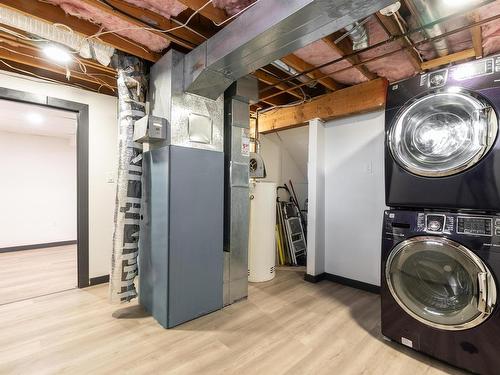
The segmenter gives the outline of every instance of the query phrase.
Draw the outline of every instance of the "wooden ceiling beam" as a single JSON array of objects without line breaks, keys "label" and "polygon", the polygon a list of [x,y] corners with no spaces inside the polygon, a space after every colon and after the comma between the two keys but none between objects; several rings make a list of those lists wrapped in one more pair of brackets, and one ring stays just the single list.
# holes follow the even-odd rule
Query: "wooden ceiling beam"
[{"label": "wooden ceiling beam", "polygon": [[[48,76],[56,76],[59,82],[69,84],[76,84],[92,90],[114,95],[117,94],[112,90],[116,90],[116,78],[103,73],[86,65],[87,73],[77,70],[77,64],[68,68],[71,74],[69,81],[66,77],[67,72],[65,67],[48,62],[45,57],[41,56],[41,51],[11,41],[6,39],[0,38],[0,60],[4,61],[10,65],[17,64],[24,66],[27,71],[31,72],[32,69],[38,71],[46,72]],[[9,67],[4,63],[0,63],[1,69]],[[12,68],[7,70],[17,71]]]},{"label": "wooden ceiling beam", "polygon": [[[483,49],[482,42],[483,44],[482,35],[482,31],[481,26],[475,26],[470,29],[471,36],[476,58],[482,58],[483,56]],[[480,20],[479,16],[476,13],[472,12],[468,17],[468,18],[472,24]]]},{"label": "wooden ceiling beam", "polygon": [[388,83],[386,79],[380,78],[333,92],[313,99],[309,102],[299,105],[291,107],[277,109],[273,111],[260,114],[258,119],[259,129],[259,133],[268,133],[286,129],[293,128],[305,125],[312,119],[317,118],[328,120],[372,111],[381,110],[385,107]]},{"label": "wooden ceiling beam", "polygon": [[[137,19],[126,14],[116,10],[112,7],[98,0],[80,0],[80,2],[84,3],[91,7],[95,8],[104,14],[110,17],[115,17],[120,19],[137,27],[147,27],[151,28],[151,26]],[[173,42],[185,48],[192,49],[198,45],[190,41],[180,38],[168,33],[164,33],[158,30],[149,30],[149,32],[169,42]],[[167,29],[175,27],[169,20],[170,25]],[[133,6],[126,6],[130,10]]]},{"label": "wooden ceiling beam", "polygon": [[[331,78],[327,77],[322,77],[321,79],[322,73],[316,69],[315,71],[308,73],[307,76],[314,80],[317,80],[321,85],[325,86],[328,90],[334,91],[343,88],[344,86],[338,83]],[[302,72],[307,70],[314,69],[314,66],[306,62],[295,55],[291,54],[281,58],[282,61],[293,68],[299,72]]]},{"label": "wooden ceiling beam", "polygon": [[[193,31],[185,27],[177,28],[180,24],[180,22],[176,22],[150,10],[142,8],[122,0],[106,0],[106,3],[123,13],[133,17],[142,21],[144,25],[154,26],[154,27],[163,31],[178,28],[165,35],[169,34],[184,41],[190,42],[192,45],[196,46],[204,42],[206,38]],[[178,43],[174,40],[175,43]]]},{"label": "wooden ceiling beam", "polygon": [[[416,52],[411,42],[406,38],[401,38],[397,41],[403,49],[405,54],[408,56],[410,62],[417,72],[419,72],[421,68],[420,67],[422,60],[421,56]],[[398,37],[401,36],[402,32],[399,26],[396,21],[393,17],[385,16],[377,12],[376,17],[381,26],[388,32],[390,36]]]},{"label": "wooden ceiling beam", "polygon": [[455,62],[468,59],[476,56],[476,52],[473,48],[455,53],[440,57],[432,60],[426,61],[421,64],[421,70],[427,70],[435,68]]},{"label": "wooden ceiling beam", "polygon": [[[349,39],[345,38],[340,42],[336,44],[331,36],[323,38],[323,41],[334,51],[341,56],[351,55],[353,52],[352,45]],[[376,74],[369,71],[367,67],[363,65],[359,65],[352,68],[358,70],[363,76],[369,80],[372,80],[378,78]],[[359,55],[354,56],[346,58],[348,62],[354,65],[359,64],[360,60]]]},{"label": "wooden ceiling beam", "polygon": [[[198,13],[201,15],[217,23],[220,23],[226,20],[228,16],[224,10],[214,7],[213,4],[209,4],[203,9]],[[195,11],[199,9],[206,4],[206,0],[177,0],[181,3],[187,7]]]},{"label": "wooden ceiling beam", "polygon": [[[66,72],[66,66],[58,65],[47,60],[40,49],[40,44],[20,38],[8,33],[0,31],[0,53],[2,57],[10,62],[14,62],[32,67],[32,68],[39,68],[39,64],[43,70],[58,74],[64,73],[64,77],[59,76],[61,82],[67,83]],[[88,60],[75,55],[72,63],[67,66],[72,76],[81,81],[85,81],[93,84],[104,85],[111,91],[116,88],[116,83],[117,73],[113,68],[104,66],[92,60]],[[11,27],[7,27],[8,29],[27,36],[27,33]]]},{"label": "wooden ceiling beam", "polygon": [[[60,7],[35,0],[1,0],[0,7],[5,7],[19,11],[26,15],[51,23],[63,24],[70,28],[75,32],[79,33],[85,36],[90,36],[100,32],[100,27],[92,23],[66,14]],[[108,34],[98,37],[101,41],[110,45],[119,50],[144,59],[153,62],[157,61],[162,55],[150,51],[136,43],[126,38],[112,34]]]},{"label": "wooden ceiling beam", "polygon": [[[269,85],[275,85],[275,87],[281,90],[286,90],[290,89],[290,85],[284,82],[279,84],[280,80],[280,79],[275,77],[272,75],[265,72],[261,70],[257,70],[252,74],[258,79],[262,82],[263,82]],[[291,90],[287,92],[296,98],[303,99],[304,95],[297,90]]]}]

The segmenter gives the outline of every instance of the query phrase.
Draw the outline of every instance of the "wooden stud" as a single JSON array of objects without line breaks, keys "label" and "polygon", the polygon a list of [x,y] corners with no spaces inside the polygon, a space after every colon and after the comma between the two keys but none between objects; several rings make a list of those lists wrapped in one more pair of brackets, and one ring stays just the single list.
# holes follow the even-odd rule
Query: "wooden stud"
[{"label": "wooden stud", "polygon": [[[481,26],[475,26],[470,29],[470,31],[476,58],[480,58],[483,57],[482,35],[482,31]],[[480,20],[479,16],[475,13],[474,12],[470,14],[469,14],[468,18],[472,24],[473,23],[476,22]]]},{"label": "wooden stud", "polygon": [[[420,66],[422,60],[419,54],[415,50],[409,41],[405,38],[402,38],[397,41],[403,49],[409,60],[417,72],[420,72],[421,67]],[[399,26],[393,17],[385,16],[377,12],[376,17],[378,21],[391,36],[400,36],[402,33]],[[403,48],[408,47],[410,48]]]},{"label": "wooden stud", "polygon": [[[282,90],[286,90],[290,88],[290,87],[287,83],[283,82],[284,83],[277,83],[281,80],[280,79],[275,77],[272,75],[265,72],[261,70],[257,70],[252,74],[258,79],[262,82],[263,82],[269,85],[275,85],[275,87]],[[295,90],[291,90],[287,92],[297,98],[302,99],[303,99],[304,95],[299,92],[301,91]]]},{"label": "wooden stud", "polygon": [[[352,45],[349,39],[345,38],[340,42],[336,44],[331,36],[323,38],[323,41],[335,52],[341,56],[349,55],[353,53]],[[376,74],[369,71],[367,67],[362,65],[359,65],[352,68],[358,70],[363,76],[369,80],[372,80],[378,78]],[[355,56],[349,57],[348,56],[347,61],[352,64],[359,64],[360,60],[359,56]]]},{"label": "wooden stud", "polygon": [[[293,68],[299,72],[301,72],[315,68],[314,66],[306,62],[295,55],[291,54],[281,58],[282,61]],[[316,80],[328,89],[334,91],[343,88],[344,86],[338,83],[331,78],[327,77],[321,78],[322,74],[319,70],[315,70],[315,71],[308,73],[307,76],[314,80]]]},{"label": "wooden stud", "polygon": [[432,60],[426,61],[421,64],[421,70],[427,70],[442,66],[454,62],[471,58],[476,56],[476,51],[472,48],[466,50],[451,54],[437,58]]},{"label": "wooden stud", "polygon": [[301,126],[307,124],[308,121],[315,118],[326,120],[379,110],[385,107],[388,82],[385,78],[380,78],[374,80],[333,92],[313,99],[309,102],[299,105],[291,107],[277,109],[273,111],[259,115],[259,133],[267,133]]},{"label": "wooden stud", "polygon": [[[128,2],[120,0],[106,0],[106,3],[125,14],[132,16],[133,18],[142,20],[145,26],[153,26],[158,29],[163,31],[178,28],[168,33],[164,34],[168,36],[169,34],[184,42],[187,42],[194,46],[196,46],[204,42],[207,39],[185,27],[177,28],[180,24],[159,14],[147,9],[141,8]],[[179,44],[176,39],[172,39],[173,42]],[[185,48],[189,48],[186,44]]]},{"label": "wooden stud", "polygon": [[[140,21],[121,12],[117,11],[107,4],[97,0],[80,0],[80,2],[84,3],[91,7],[92,7],[106,15],[106,16],[118,18],[134,26],[139,27],[150,27],[150,26]],[[179,45],[186,48],[193,49],[197,45],[193,43],[173,36],[173,35],[154,30],[147,31],[165,40],[170,42],[174,42]]]},{"label": "wooden stud", "polygon": [[[226,20],[228,17],[225,11],[221,9],[215,7],[211,4],[210,4],[198,13],[203,16],[217,23],[220,23]],[[206,4],[206,0],[177,0],[183,4],[187,7],[195,11],[199,9]]]}]

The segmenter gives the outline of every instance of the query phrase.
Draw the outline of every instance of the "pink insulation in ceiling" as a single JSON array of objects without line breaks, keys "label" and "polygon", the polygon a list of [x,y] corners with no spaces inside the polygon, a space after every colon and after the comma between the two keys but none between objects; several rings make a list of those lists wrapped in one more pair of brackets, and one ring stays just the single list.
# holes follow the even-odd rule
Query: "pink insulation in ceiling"
[{"label": "pink insulation in ceiling", "polygon": [[[103,31],[115,31],[116,34],[126,37],[138,43],[147,47],[153,51],[160,51],[166,48],[170,44],[167,40],[146,30],[137,29],[136,26],[120,18],[107,15],[94,7],[77,0],[46,0],[49,2],[62,8],[66,13],[86,20],[99,25],[103,28]],[[176,15],[176,11],[183,11],[174,1],[166,0],[162,1],[156,0],[133,0],[134,4],[146,7],[152,7],[161,3],[168,5],[173,5],[173,9],[170,15]],[[163,13],[167,14],[168,10],[164,8]]]},{"label": "pink insulation in ceiling", "polygon": [[249,5],[255,2],[255,0],[213,0],[213,5],[218,8],[223,9],[225,10],[227,14],[231,16],[235,14],[236,14],[244,9]]},{"label": "pink insulation in ceiling", "polygon": [[[378,76],[387,78],[391,82],[396,81],[413,76],[417,73],[414,67],[408,58],[407,54],[403,51],[393,53],[386,57],[367,63],[366,66],[369,70],[377,74]],[[389,36],[374,16],[372,16],[365,25],[369,35],[369,43],[372,45],[388,40]],[[367,60],[392,52],[401,50],[401,45],[397,42],[392,42],[360,54],[361,60]]]},{"label": "pink insulation in ceiling", "polygon": [[[332,49],[327,43],[322,40],[319,40],[302,48],[294,52],[295,55],[311,65],[318,66],[341,57],[342,56]],[[354,68],[329,76],[338,82],[345,84],[355,84],[367,81],[366,77]],[[321,72],[325,74],[330,74],[342,69],[352,66],[352,64],[345,60],[328,66],[321,69]]]},{"label": "pink insulation in ceiling", "polygon": [[176,0],[124,0],[127,2],[137,6],[141,8],[147,9],[159,14],[166,18],[175,17],[187,8],[185,5]]},{"label": "pink insulation in ceiling", "polygon": [[[417,73],[415,69],[404,52],[400,51],[389,56],[366,64],[367,69],[379,75],[386,78],[390,81],[397,81],[412,76]],[[341,55],[332,49],[328,44],[321,40],[319,40],[293,53],[308,63],[317,66],[341,57]],[[350,85],[364,82],[368,80],[361,72],[354,68],[343,70],[353,65],[346,60],[321,68],[322,73],[329,74],[334,73],[330,76],[335,80],[341,83]],[[365,25],[368,32],[370,45],[378,43],[387,39],[388,35],[378,22],[375,17],[371,17]],[[401,50],[400,44],[394,42],[360,54],[361,60],[367,60],[381,55],[387,53]],[[335,72],[341,70],[341,72],[334,74]]]},{"label": "pink insulation in ceiling", "polygon": [[[495,20],[495,21],[485,24],[481,27],[482,31],[483,47],[483,51],[485,55],[488,55],[500,51],[500,20]],[[500,14],[500,0],[495,1],[478,9],[476,13],[481,20],[489,18]]]}]

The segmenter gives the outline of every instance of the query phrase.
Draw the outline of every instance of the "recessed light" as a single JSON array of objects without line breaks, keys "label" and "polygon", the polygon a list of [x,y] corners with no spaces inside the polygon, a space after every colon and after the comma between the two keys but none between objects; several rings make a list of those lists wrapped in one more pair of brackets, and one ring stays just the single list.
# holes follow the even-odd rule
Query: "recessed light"
[{"label": "recessed light", "polygon": [[56,45],[48,45],[43,48],[43,52],[46,57],[56,62],[65,64],[71,61],[73,59],[72,58],[69,52],[65,49]]},{"label": "recessed light", "polygon": [[27,114],[26,113],[26,117],[29,122],[36,125],[40,124],[44,121],[44,117],[39,113],[35,112],[31,112]]}]

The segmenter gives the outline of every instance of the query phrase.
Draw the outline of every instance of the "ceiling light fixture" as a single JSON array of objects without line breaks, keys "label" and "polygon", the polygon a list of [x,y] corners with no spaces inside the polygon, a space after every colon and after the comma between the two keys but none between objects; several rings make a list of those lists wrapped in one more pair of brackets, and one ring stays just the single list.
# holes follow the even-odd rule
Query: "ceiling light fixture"
[{"label": "ceiling light fixture", "polygon": [[72,58],[69,52],[65,49],[56,45],[48,45],[43,48],[43,52],[46,57],[58,63],[66,64],[70,62]]},{"label": "ceiling light fixture", "polygon": [[27,113],[26,116],[27,120],[31,123],[37,125],[41,124],[44,121],[44,117],[39,113],[35,112],[29,112],[31,113]]}]

